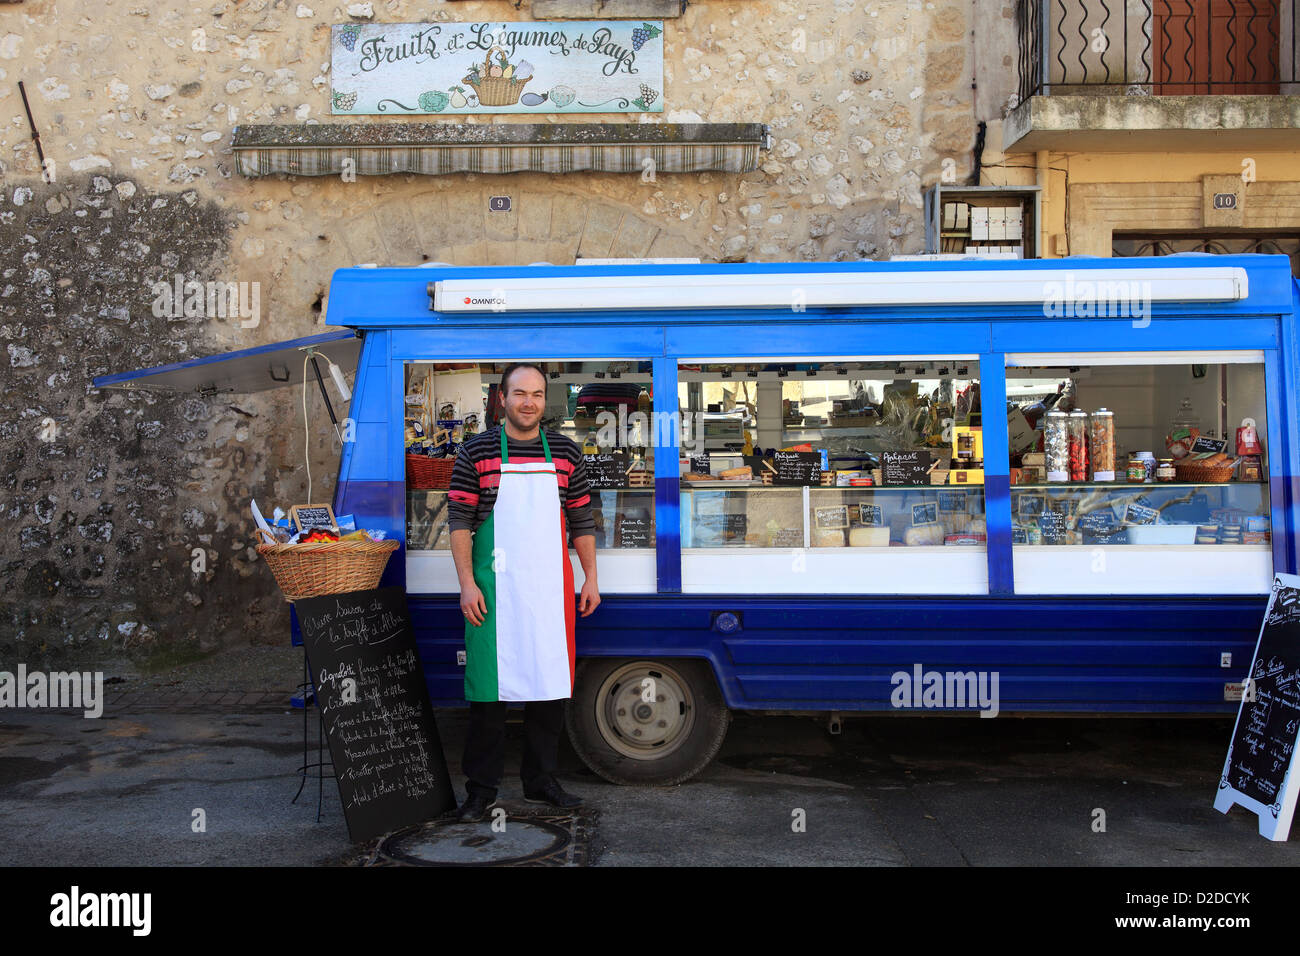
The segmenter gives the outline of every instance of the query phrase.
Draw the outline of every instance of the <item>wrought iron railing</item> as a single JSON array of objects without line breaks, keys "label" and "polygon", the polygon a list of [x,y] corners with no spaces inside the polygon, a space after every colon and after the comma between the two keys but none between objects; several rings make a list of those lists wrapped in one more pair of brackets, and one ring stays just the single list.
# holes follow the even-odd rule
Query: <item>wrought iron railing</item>
[{"label": "wrought iron railing", "polygon": [[1300,93],[1297,70],[1300,53],[1297,31],[1300,0],[1016,0],[1019,69],[1018,96],[1021,101],[1033,95],[1057,93],[1115,93],[1166,95],[1254,93],[1259,94]]}]

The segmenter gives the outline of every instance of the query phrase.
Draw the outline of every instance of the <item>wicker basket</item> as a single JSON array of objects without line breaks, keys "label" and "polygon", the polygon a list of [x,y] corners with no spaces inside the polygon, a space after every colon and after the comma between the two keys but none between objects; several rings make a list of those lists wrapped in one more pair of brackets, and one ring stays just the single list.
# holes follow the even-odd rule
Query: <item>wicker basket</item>
[{"label": "wicker basket", "polygon": [[494,50],[500,50],[504,55],[505,49],[494,45],[486,54],[482,72],[478,80],[467,79],[466,81],[474,90],[481,106],[502,106],[513,105],[517,103],[525,85],[531,77],[522,79],[498,77],[492,77],[488,75],[492,66],[491,55]]},{"label": "wicker basket", "polygon": [[1180,462],[1175,464],[1175,469],[1178,481],[1185,483],[1203,484],[1226,483],[1230,481],[1237,464],[1237,459],[1232,459],[1226,462],[1212,465],[1201,462]]},{"label": "wicker basket", "polygon": [[388,559],[400,544],[394,540],[374,541],[340,541],[291,544],[257,544],[256,549],[269,566],[286,600],[290,601],[330,594],[372,589],[377,587]]},{"label": "wicker basket", "polygon": [[455,458],[434,458],[423,455],[413,455],[407,454],[406,460],[407,488],[413,490],[439,490],[448,488],[454,468]]}]

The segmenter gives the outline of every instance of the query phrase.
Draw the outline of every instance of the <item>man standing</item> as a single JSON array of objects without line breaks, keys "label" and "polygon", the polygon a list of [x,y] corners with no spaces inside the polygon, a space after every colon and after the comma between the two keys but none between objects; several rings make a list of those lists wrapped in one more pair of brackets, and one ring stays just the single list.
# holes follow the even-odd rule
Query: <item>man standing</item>
[{"label": "man standing", "polygon": [[524,701],[525,742],[521,774],[525,800],[566,808],[578,806],[582,800],[564,791],[555,779],[564,700],[572,696],[574,667],[574,586],[566,542],[571,531],[585,577],[578,603],[583,618],[598,607],[594,526],[582,453],[573,441],[557,433],[543,433],[539,426],[546,406],[546,377],[538,366],[522,362],[506,368],[498,390],[506,419],[502,425],[467,441],[457,456],[449,489],[451,548],[460,583],[462,611],[466,621],[466,697],[470,704],[470,719],[463,760],[468,796],[458,815],[462,822],[482,820],[494,804],[503,769],[507,701]]}]

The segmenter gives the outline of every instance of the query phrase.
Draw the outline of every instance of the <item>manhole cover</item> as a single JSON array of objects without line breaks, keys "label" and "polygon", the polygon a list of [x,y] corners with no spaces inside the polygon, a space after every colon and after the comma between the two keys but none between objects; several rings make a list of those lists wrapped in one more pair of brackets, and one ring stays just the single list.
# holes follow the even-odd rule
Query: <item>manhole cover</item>
[{"label": "manhole cover", "polygon": [[365,863],[372,866],[581,866],[591,863],[590,837],[598,811],[584,809],[578,814],[542,814],[510,813],[495,823],[490,819],[479,823],[460,823],[450,818],[424,823],[396,831],[378,840]]}]

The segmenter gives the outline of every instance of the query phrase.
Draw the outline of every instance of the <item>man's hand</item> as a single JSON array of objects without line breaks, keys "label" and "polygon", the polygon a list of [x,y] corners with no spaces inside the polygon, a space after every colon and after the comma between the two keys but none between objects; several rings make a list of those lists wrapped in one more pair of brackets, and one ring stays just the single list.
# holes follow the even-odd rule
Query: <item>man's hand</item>
[{"label": "man's hand", "polygon": [[599,605],[601,600],[596,582],[593,578],[589,577],[584,582],[578,600],[578,604],[580,612],[580,616],[585,617],[591,614]]},{"label": "man's hand", "polygon": [[487,610],[485,600],[480,589],[473,583],[467,583],[462,586],[460,598],[460,605],[466,620],[477,627],[482,626],[485,619]]}]

